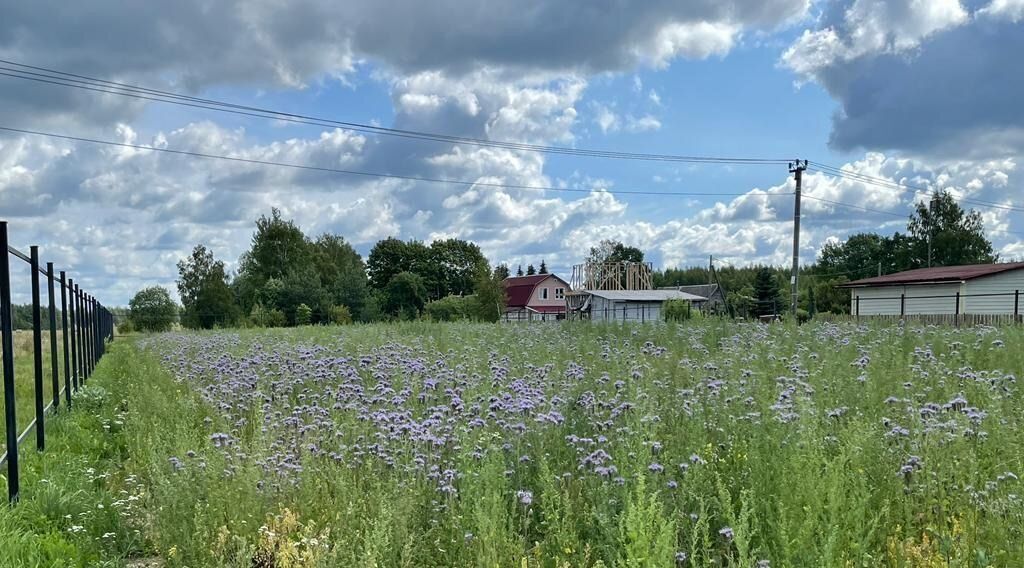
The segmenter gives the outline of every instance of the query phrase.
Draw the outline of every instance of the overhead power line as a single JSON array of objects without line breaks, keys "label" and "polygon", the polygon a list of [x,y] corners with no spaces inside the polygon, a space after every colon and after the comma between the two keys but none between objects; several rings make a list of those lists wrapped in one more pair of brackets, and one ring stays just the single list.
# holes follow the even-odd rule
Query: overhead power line
[{"label": "overhead power line", "polygon": [[[316,166],[222,155],[120,142],[9,127],[0,126],[0,131],[4,131],[66,140],[172,154],[198,158],[222,160],[247,164],[368,177],[374,177],[444,184],[505,189],[536,190],[577,193],[598,193],[604,191],[617,194],[663,196],[706,196],[739,197],[749,195],[745,193],[696,192],[632,190],[605,190],[510,184],[393,174]],[[787,196],[793,193],[763,194],[769,196]]]},{"label": "overhead power line", "polygon": [[191,96],[164,90],[150,88],[6,60],[0,59],[0,76],[133,98],[253,117],[332,128],[341,128],[358,132],[437,142],[596,158],[650,161],[742,165],[778,165],[788,163],[788,159],[680,155],[627,152],[510,142],[383,127],[369,124],[338,120],[227,102],[214,99]]},{"label": "overhead power line", "polygon": [[[918,191],[934,197],[936,191],[923,187],[912,185],[848,170],[811,161],[811,170],[828,175],[845,178],[854,181],[885,188],[903,191]],[[960,196],[956,200],[984,207],[1020,212],[1024,212],[1024,207],[1011,204],[1005,204]],[[965,189],[955,186],[948,186],[962,193],[968,193]]]}]

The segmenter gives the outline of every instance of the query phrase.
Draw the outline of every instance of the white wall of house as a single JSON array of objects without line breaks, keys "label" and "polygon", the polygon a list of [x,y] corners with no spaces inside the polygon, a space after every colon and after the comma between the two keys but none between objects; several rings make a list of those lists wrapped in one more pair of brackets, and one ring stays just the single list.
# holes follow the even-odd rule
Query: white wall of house
[{"label": "white wall of house", "polygon": [[[877,286],[851,289],[851,313],[858,314],[857,297],[860,296],[859,315],[900,315],[900,295],[904,295],[904,315],[937,315],[957,313],[956,293],[961,293],[959,314],[1014,314],[1014,291],[1019,290],[1024,291],[1024,268],[974,279],[959,283],[912,285]],[[998,296],[972,296],[977,294],[1001,294]],[[1024,302],[1019,307],[1020,313],[1024,313]]]}]

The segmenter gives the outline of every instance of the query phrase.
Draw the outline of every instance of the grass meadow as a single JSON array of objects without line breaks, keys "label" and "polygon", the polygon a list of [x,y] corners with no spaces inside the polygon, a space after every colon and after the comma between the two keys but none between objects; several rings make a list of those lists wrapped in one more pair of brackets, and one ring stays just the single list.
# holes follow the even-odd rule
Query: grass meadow
[{"label": "grass meadow", "polygon": [[[31,331],[19,330],[14,332],[13,342],[14,346],[16,418],[20,435],[35,417],[34,354]],[[43,388],[44,406],[53,400],[51,365],[50,330],[43,330],[42,338]],[[60,389],[64,389],[64,383],[62,333],[57,331],[57,355]],[[5,440],[6,432],[5,420],[0,420],[0,443]],[[2,405],[4,386],[0,380],[0,405]],[[34,442],[34,438],[31,434],[26,440]],[[63,393],[60,403],[64,404]]]},{"label": "grass meadow", "polygon": [[884,327],[815,323],[798,327],[705,321],[682,325],[592,325],[580,322],[516,325],[422,323],[166,334],[117,340],[76,402],[76,408],[50,421],[47,453],[23,450],[23,501],[0,513],[0,559],[23,566],[459,566],[979,567],[1024,565],[1024,509],[1018,477],[1024,470],[1024,404],[1016,381],[1024,369],[1024,329]]}]

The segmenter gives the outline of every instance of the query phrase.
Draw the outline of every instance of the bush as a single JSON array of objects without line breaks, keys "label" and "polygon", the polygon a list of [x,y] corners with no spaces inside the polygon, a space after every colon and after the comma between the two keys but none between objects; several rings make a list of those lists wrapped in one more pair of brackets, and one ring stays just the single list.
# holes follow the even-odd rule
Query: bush
[{"label": "bush", "polygon": [[690,320],[694,315],[700,312],[693,307],[689,301],[680,299],[671,299],[664,302],[662,306],[662,315],[664,320],[668,322],[678,322]]},{"label": "bush", "polygon": [[281,310],[273,309],[267,309],[260,304],[256,304],[250,313],[249,320],[253,327],[283,327],[287,325],[287,319],[285,315]]},{"label": "bush", "polygon": [[310,325],[312,318],[312,309],[304,303],[301,303],[296,309],[295,319],[298,326]]},{"label": "bush", "polygon": [[336,325],[344,325],[351,324],[353,320],[352,314],[348,306],[342,305],[334,306],[329,309],[329,323]]},{"label": "bush", "polygon": [[167,290],[158,286],[141,289],[129,302],[130,312],[129,317],[134,327],[141,331],[153,331],[157,332],[169,330],[177,317],[178,307],[171,298]]},{"label": "bush", "polygon": [[426,304],[425,310],[430,319],[436,321],[456,321],[470,318],[474,303],[474,298],[471,296],[456,296],[452,295]]}]

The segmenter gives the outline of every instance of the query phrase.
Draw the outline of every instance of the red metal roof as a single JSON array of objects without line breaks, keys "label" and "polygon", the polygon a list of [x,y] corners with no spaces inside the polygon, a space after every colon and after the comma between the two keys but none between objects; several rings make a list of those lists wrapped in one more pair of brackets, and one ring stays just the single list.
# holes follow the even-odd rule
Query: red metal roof
[{"label": "red metal roof", "polygon": [[984,264],[935,267],[910,270],[882,276],[863,279],[842,284],[841,287],[883,286],[887,285],[936,283],[947,282],[957,282],[1024,268],[1024,262]]},{"label": "red metal roof", "polygon": [[539,274],[527,276],[506,278],[503,282],[506,290],[506,301],[507,307],[525,307],[528,303],[533,291],[540,283],[549,278],[554,278],[561,282],[568,288],[568,284],[563,280],[554,274]]}]

